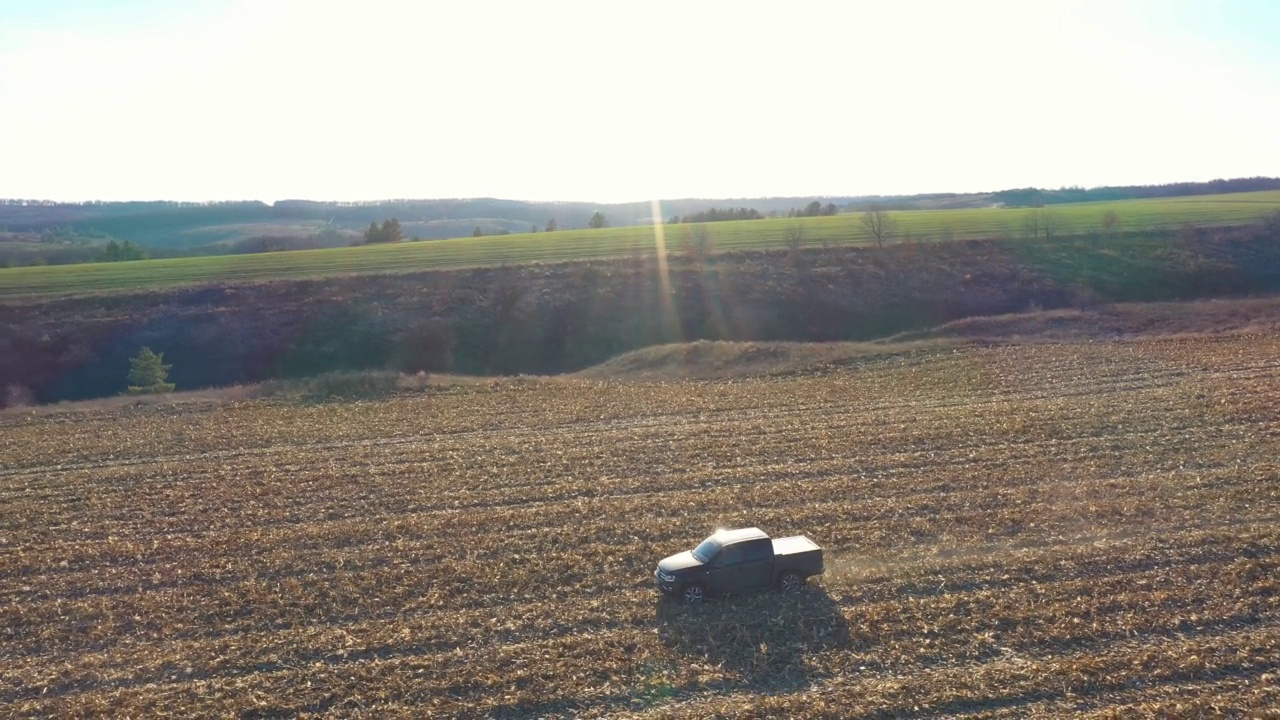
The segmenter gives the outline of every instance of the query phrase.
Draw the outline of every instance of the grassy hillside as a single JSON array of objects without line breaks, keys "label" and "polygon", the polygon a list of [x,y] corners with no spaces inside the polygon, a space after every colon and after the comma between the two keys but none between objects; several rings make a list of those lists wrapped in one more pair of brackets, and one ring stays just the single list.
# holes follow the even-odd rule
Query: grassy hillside
[{"label": "grassy hillside", "polygon": [[[80,265],[0,269],[0,298],[62,295],[162,288],[195,283],[223,283],[459,268],[603,258],[655,253],[656,240],[653,226],[628,227],[501,236],[251,255],[223,256]],[[1114,213],[1117,222],[1114,232],[1133,232],[1187,225],[1214,226],[1243,224],[1280,209],[1280,191],[1062,205],[1043,209],[1009,209],[997,208],[895,212],[896,236],[928,240],[1022,236],[1029,219],[1054,225],[1058,234],[1099,233],[1107,213]],[[826,217],[714,223],[703,226],[715,252],[786,248],[788,234],[799,228],[807,245],[869,243],[860,213]],[[696,232],[691,225],[664,226],[667,250],[681,251]]]},{"label": "grassy hillside", "polygon": [[864,341],[928,328],[962,318],[1020,312],[1030,309],[1093,308],[1102,303],[1224,297],[1280,292],[1280,229],[1252,226],[1205,233],[1170,231],[1130,235],[1107,241],[1086,236],[1034,241],[1019,239],[891,244],[882,250],[862,245],[787,251],[728,253],[704,259],[677,254],[660,264],[652,255],[605,260],[203,286],[68,297],[9,298],[3,305],[7,322],[0,324],[0,377],[44,402],[121,393],[129,359],[144,345],[163,352],[174,368],[170,380],[187,389],[377,368],[480,375],[573,372],[639,348],[692,340],[791,341]]},{"label": "grassy hillside", "polygon": [[[349,404],[265,401],[0,416],[0,677],[0,715],[7,717],[488,717],[501,718],[1272,717],[1280,702],[1280,445],[1273,412],[1280,403],[1280,343],[1271,335],[1150,342],[974,348],[888,357],[817,376],[710,382],[509,381]],[[767,593],[685,608],[662,602],[653,586],[654,564],[720,527],[749,525],[780,535],[806,534],[825,547],[826,573],[795,596]]]}]

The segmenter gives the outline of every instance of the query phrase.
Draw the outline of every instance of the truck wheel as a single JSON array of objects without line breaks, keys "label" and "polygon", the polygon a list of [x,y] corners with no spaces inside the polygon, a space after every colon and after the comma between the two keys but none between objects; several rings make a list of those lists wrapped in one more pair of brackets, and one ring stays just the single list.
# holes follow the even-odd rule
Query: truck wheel
[{"label": "truck wheel", "polygon": [[805,584],[805,579],[797,573],[793,572],[787,572],[780,577],[779,582],[779,586],[780,590],[786,593],[794,593],[799,591]]},{"label": "truck wheel", "polygon": [[698,605],[702,603],[705,595],[703,586],[696,584],[690,584],[683,589],[681,595],[684,604],[689,605]]}]

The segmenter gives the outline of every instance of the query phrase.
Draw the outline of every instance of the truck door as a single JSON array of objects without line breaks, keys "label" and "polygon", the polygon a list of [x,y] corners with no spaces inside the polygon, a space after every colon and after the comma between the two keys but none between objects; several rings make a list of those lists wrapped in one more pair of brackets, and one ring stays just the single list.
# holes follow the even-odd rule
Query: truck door
[{"label": "truck door", "polygon": [[739,545],[742,550],[742,555],[739,567],[739,574],[742,589],[751,589],[769,586],[773,580],[772,575],[774,559],[772,541],[766,538],[746,542]]},{"label": "truck door", "polygon": [[740,575],[742,560],[741,544],[725,545],[712,562],[712,567],[708,575],[709,590],[713,593],[719,594],[736,592],[743,587]]}]

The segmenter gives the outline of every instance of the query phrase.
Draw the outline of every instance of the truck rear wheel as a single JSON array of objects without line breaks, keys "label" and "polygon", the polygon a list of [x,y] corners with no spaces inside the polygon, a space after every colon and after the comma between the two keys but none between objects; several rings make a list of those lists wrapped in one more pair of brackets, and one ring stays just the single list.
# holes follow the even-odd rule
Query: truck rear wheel
[{"label": "truck rear wheel", "polygon": [[781,591],[787,593],[794,593],[799,591],[805,584],[805,580],[800,574],[793,572],[787,572],[780,576],[778,586]]},{"label": "truck rear wheel", "polygon": [[705,595],[704,588],[698,584],[691,584],[684,587],[681,593],[682,601],[687,605],[698,605],[703,602]]}]

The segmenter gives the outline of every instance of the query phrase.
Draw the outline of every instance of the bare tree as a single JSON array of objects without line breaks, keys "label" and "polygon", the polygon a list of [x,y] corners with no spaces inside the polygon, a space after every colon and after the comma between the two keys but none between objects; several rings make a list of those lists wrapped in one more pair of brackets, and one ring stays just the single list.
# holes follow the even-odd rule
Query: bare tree
[{"label": "bare tree", "polygon": [[491,370],[504,371],[510,366],[511,358],[510,340],[512,335],[518,331],[519,326],[520,306],[530,290],[529,286],[522,282],[518,274],[504,265],[495,270],[494,281],[487,294],[486,303],[491,314],[491,321],[487,346],[484,350],[486,354],[486,363]]},{"label": "bare tree", "polygon": [[1025,239],[1030,240],[1035,240],[1040,237],[1041,225],[1041,214],[1039,210],[1028,210],[1023,216],[1022,223]]},{"label": "bare tree", "polygon": [[1046,240],[1051,240],[1066,231],[1067,227],[1066,219],[1060,214],[1054,211],[1045,209],[1035,211],[1040,214],[1040,223],[1042,231]]},{"label": "bare tree", "polygon": [[1101,227],[1104,235],[1108,238],[1113,238],[1118,229],[1120,222],[1119,215],[1113,210],[1108,210],[1103,215],[1101,219]]},{"label": "bare tree", "polygon": [[684,241],[686,254],[697,262],[702,262],[714,251],[714,243],[709,230],[704,224],[698,224],[693,226],[690,234],[686,234]]},{"label": "bare tree", "polygon": [[786,229],[784,233],[784,241],[787,248],[793,255],[797,254],[806,242],[806,235],[804,227],[799,225],[794,225]]},{"label": "bare tree", "polygon": [[521,281],[517,275],[502,268],[498,277],[489,294],[488,301],[493,311],[497,326],[502,327],[510,323],[515,316],[517,307],[528,293],[529,288]]},{"label": "bare tree", "polygon": [[1022,216],[1022,225],[1025,239],[1032,240],[1037,240],[1042,238],[1047,241],[1051,240],[1067,231],[1069,226],[1065,217],[1059,213],[1043,208],[1029,210]]},{"label": "bare tree", "polygon": [[874,240],[879,248],[883,248],[885,241],[891,237],[895,231],[897,225],[896,220],[892,215],[877,204],[873,204],[863,213],[862,220],[863,227]]}]

